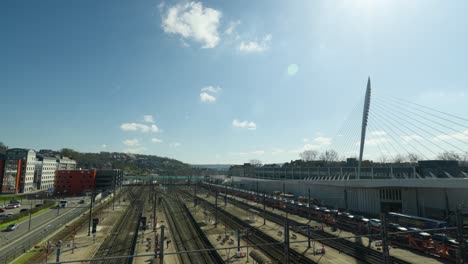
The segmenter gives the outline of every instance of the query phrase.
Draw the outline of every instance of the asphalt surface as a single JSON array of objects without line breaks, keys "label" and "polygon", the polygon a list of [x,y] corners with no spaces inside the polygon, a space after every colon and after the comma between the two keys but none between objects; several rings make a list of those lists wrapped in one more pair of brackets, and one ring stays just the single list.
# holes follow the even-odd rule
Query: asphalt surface
[{"label": "asphalt surface", "polygon": [[[79,216],[85,211],[89,210],[89,199],[87,199],[85,204],[79,204],[78,201],[83,198],[75,198],[71,199],[67,199],[69,202],[67,208],[54,209],[50,209],[36,216],[32,217],[30,231],[28,231],[29,227],[29,218],[18,223],[19,224],[16,230],[8,231],[3,230],[0,233],[0,262],[4,260],[7,256],[9,261],[23,253],[41,241],[50,234],[57,230],[64,225]],[[22,206],[21,208],[26,208]]]}]

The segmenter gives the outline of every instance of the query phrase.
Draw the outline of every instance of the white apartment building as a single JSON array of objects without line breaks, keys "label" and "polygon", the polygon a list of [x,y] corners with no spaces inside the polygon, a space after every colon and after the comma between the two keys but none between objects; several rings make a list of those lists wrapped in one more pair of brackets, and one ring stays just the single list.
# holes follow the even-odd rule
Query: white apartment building
[{"label": "white apartment building", "polygon": [[67,157],[63,157],[58,159],[57,160],[57,170],[75,170],[77,165],[76,161]]},{"label": "white apartment building", "polygon": [[4,174],[4,178],[2,184],[2,189],[7,192],[22,193],[30,192],[36,190],[36,186],[34,182],[34,177],[36,158],[36,154],[35,150],[14,148],[15,149],[8,149],[6,153],[6,157]]},{"label": "white apartment building", "polygon": [[55,174],[58,164],[56,158],[52,157],[37,156],[36,166],[35,173],[35,178],[36,188],[39,190],[47,190],[53,188],[54,184]]}]

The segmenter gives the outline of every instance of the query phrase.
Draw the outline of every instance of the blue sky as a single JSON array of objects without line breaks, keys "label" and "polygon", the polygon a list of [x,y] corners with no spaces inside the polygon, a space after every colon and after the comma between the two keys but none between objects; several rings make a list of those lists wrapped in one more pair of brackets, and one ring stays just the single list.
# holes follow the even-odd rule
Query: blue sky
[{"label": "blue sky", "polygon": [[[369,0],[343,1],[164,1],[0,1],[0,74],[1,104],[0,140],[12,147],[59,149],[65,147],[91,152],[120,151],[167,156],[191,163],[242,163],[254,158],[266,162],[282,162],[299,158],[299,153],[305,149],[323,149],[331,146],[357,104],[362,101],[368,76],[372,77],[373,99],[395,96],[462,117],[468,117],[468,76],[466,72],[468,64],[468,1],[373,1]],[[468,142],[463,126],[449,133]],[[369,148],[368,157],[373,159],[386,150]],[[375,124],[373,135],[378,135],[382,125]],[[412,138],[411,132],[401,132],[399,136]],[[358,120],[349,126],[360,127]],[[356,144],[350,143],[349,149],[354,150]],[[375,118],[377,123],[386,118]]]}]

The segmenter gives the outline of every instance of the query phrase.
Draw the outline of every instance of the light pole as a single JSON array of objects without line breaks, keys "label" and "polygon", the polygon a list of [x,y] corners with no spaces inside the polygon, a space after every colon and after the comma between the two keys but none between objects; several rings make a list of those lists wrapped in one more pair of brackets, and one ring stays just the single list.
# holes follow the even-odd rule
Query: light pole
[{"label": "light pole", "polygon": [[30,203],[29,217],[28,232],[30,231],[31,227],[32,210],[32,200]]},{"label": "light pole", "polygon": [[93,202],[94,192],[92,192],[91,195],[90,207],[89,216],[88,231],[88,236],[92,235],[91,234],[91,226],[92,216],[92,212]]},{"label": "light pole", "polygon": [[59,200],[60,196],[60,192],[57,192],[58,198],[56,197],[57,202],[58,200],[57,205],[57,217],[59,215],[60,209],[60,198]]}]

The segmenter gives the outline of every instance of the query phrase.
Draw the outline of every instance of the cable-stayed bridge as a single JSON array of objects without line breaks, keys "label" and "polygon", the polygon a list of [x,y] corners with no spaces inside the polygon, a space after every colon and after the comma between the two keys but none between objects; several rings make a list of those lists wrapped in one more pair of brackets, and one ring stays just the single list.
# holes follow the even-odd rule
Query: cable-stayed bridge
[{"label": "cable-stayed bridge", "polygon": [[284,190],[299,195],[306,195],[310,189],[314,196],[330,206],[368,213],[377,213],[383,211],[399,211],[404,213],[441,218],[448,217],[459,205],[468,205],[468,118],[456,115],[392,96],[373,96],[369,77],[363,102],[358,103],[350,113],[334,138],[319,151],[324,154],[308,161],[299,160],[281,165],[274,164],[257,167],[247,164],[230,169],[231,181],[248,186],[259,186],[260,190],[271,191]]}]

